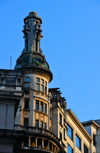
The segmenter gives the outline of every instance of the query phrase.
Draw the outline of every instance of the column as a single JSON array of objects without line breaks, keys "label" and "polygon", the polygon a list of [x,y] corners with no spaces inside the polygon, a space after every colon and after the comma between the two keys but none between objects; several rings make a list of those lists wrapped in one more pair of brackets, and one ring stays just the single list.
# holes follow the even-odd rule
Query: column
[{"label": "column", "polygon": [[37,138],[35,138],[35,147],[37,147]]},{"label": "column", "polygon": [[74,128],[73,130],[73,153],[75,153],[76,141],[76,133]]}]

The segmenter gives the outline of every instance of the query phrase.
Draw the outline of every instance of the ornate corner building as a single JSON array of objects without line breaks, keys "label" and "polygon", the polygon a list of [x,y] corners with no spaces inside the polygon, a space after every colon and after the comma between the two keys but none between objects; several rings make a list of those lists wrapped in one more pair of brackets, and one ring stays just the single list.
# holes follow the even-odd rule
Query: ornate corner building
[{"label": "ornate corner building", "polygon": [[36,12],[30,12],[28,16],[24,20],[24,28],[22,32],[24,33],[25,45],[23,50],[21,54],[17,60],[14,70],[0,69],[0,152],[5,153],[58,153],[100,153],[100,121],[88,121],[80,124],[80,122],[72,111],[67,109],[66,99],[61,96],[60,88],[48,88],[48,84],[52,81],[53,75],[50,69],[49,65],[44,56],[40,47],[40,41],[42,37],[42,32],[41,28],[42,20],[37,14]]}]

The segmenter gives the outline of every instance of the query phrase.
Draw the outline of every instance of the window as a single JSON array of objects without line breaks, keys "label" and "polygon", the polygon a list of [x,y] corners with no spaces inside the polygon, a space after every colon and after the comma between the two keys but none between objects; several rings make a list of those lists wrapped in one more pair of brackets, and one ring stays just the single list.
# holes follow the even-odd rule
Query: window
[{"label": "window", "polygon": [[44,92],[44,81],[45,80],[41,79],[41,91]]},{"label": "window", "polygon": [[73,140],[73,130],[69,125],[68,123],[67,126],[67,134],[70,139]]},{"label": "window", "polygon": [[43,122],[41,121],[40,123],[40,127],[43,128]]},{"label": "window", "polygon": [[81,149],[81,140],[76,134],[76,145],[79,149],[80,151]]},{"label": "window", "polygon": [[62,133],[60,131],[60,139],[62,142]]},{"label": "window", "polygon": [[67,153],[73,153],[73,149],[71,148],[69,144],[67,144]]},{"label": "window", "polygon": [[47,113],[47,104],[44,104],[44,112]]},{"label": "window", "polygon": [[84,144],[84,153],[88,153],[88,149]]},{"label": "window", "polygon": [[29,109],[29,99],[25,99],[24,107],[25,109]]},{"label": "window", "polygon": [[26,77],[25,80],[25,82],[30,82],[30,78],[28,77]]},{"label": "window", "polygon": [[47,82],[45,80],[45,92],[47,95]]},{"label": "window", "polygon": [[24,126],[28,126],[28,118],[24,118]]},{"label": "window", "polygon": [[40,78],[36,78],[36,87],[39,92],[40,90]]},{"label": "window", "polygon": [[28,137],[25,137],[24,140],[24,144],[22,144],[26,147],[28,147],[29,141]]},{"label": "window", "polygon": [[93,135],[93,144],[96,148],[96,138],[94,134]]},{"label": "window", "polygon": [[39,110],[39,102],[40,101],[36,100],[36,110]]},{"label": "window", "polygon": [[62,116],[59,112],[59,121],[61,124],[62,126]]},{"label": "window", "polygon": [[41,110],[43,113],[43,102],[41,100]]},{"label": "window", "polygon": [[65,138],[65,127],[64,129],[64,140]]},{"label": "window", "polygon": [[47,129],[47,125],[48,124],[44,123],[44,129]]},{"label": "window", "polygon": [[36,120],[35,125],[37,127],[39,127],[39,120]]}]

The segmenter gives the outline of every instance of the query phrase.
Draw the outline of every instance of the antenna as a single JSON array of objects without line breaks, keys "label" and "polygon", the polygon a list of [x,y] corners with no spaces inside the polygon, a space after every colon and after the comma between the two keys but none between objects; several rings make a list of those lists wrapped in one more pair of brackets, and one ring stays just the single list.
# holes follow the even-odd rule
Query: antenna
[{"label": "antenna", "polygon": [[10,68],[11,70],[12,62],[12,56],[10,56]]}]

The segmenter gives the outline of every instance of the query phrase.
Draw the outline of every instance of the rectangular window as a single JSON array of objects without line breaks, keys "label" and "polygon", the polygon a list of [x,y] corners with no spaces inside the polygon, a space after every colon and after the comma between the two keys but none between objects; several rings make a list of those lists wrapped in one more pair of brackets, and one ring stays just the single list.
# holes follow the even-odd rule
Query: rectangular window
[{"label": "rectangular window", "polygon": [[36,84],[37,86],[37,90],[40,91],[40,84]]},{"label": "rectangular window", "polygon": [[88,153],[88,149],[84,144],[84,153]]},{"label": "rectangular window", "polygon": [[28,126],[28,118],[24,118],[24,126]]},{"label": "rectangular window", "polygon": [[40,128],[43,128],[43,122],[41,120],[40,124]]},{"label": "rectangular window", "polygon": [[39,110],[39,102],[40,101],[36,100],[36,110]]},{"label": "rectangular window", "polygon": [[39,92],[40,90],[40,78],[36,78],[36,87]]},{"label": "rectangular window", "polygon": [[47,95],[47,82],[45,80],[45,92]]},{"label": "rectangular window", "polygon": [[61,124],[62,126],[62,116],[63,115],[59,114],[59,121]]},{"label": "rectangular window", "polygon": [[45,80],[41,79],[41,91],[44,92],[44,81]]},{"label": "rectangular window", "polygon": [[93,144],[96,148],[96,138],[94,134],[93,135]]},{"label": "rectangular window", "polygon": [[26,147],[28,147],[29,141],[28,137],[25,137],[24,140],[24,144],[22,144]]},{"label": "rectangular window", "polygon": [[44,104],[44,113],[47,113],[47,104]]},{"label": "rectangular window", "polygon": [[79,149],[80,151],[81,149],[81,140],[76,134],[76,145]]},{"label": "rectangular window", "polygon": [[39,127],[39,120],[36,120],[35,125],[37,127]]},{"label": "rectangular window", "polygon": [[44,123],[44,129],[47,129],[47,125],[48,124]]},{"label": "rectangular window", "polygon": [[44,85],[41,85],[41,91],[44,92]]},{"label": "rectangular window", "polygon": [[73,130],[69,125],[68,123],[67,126],[67,134],[70,139],[73,140]]},{"label": "rectangular window", "polygon": [[71,148],[69,144],[67,144],[67,153],[73,153],[73,149]]},{"label": "rectangular window", "polygon": [[41,100],[41,110],[43,113],[43,102]]},{"label": "rectangular window", "polygon": [[60,139],[62,142],[62,133],[60,131]]},{"label": "rectangular window", "polygon": [[28,77],[26,77],[25,80],[25,82],[30,82],[30,78]]},{"label": "rectangular window", "polygon": [[25,109],[29,109],[29,99],[25,99],[24,107]]},{"label": "rectangular window", "polygon": [[65,127],[64,129],[64,140],[65,138]]},{"label": "rectangular window", "polygon": [[36,82],[39,83],[40,83],[40,78],[36,78]]}]

